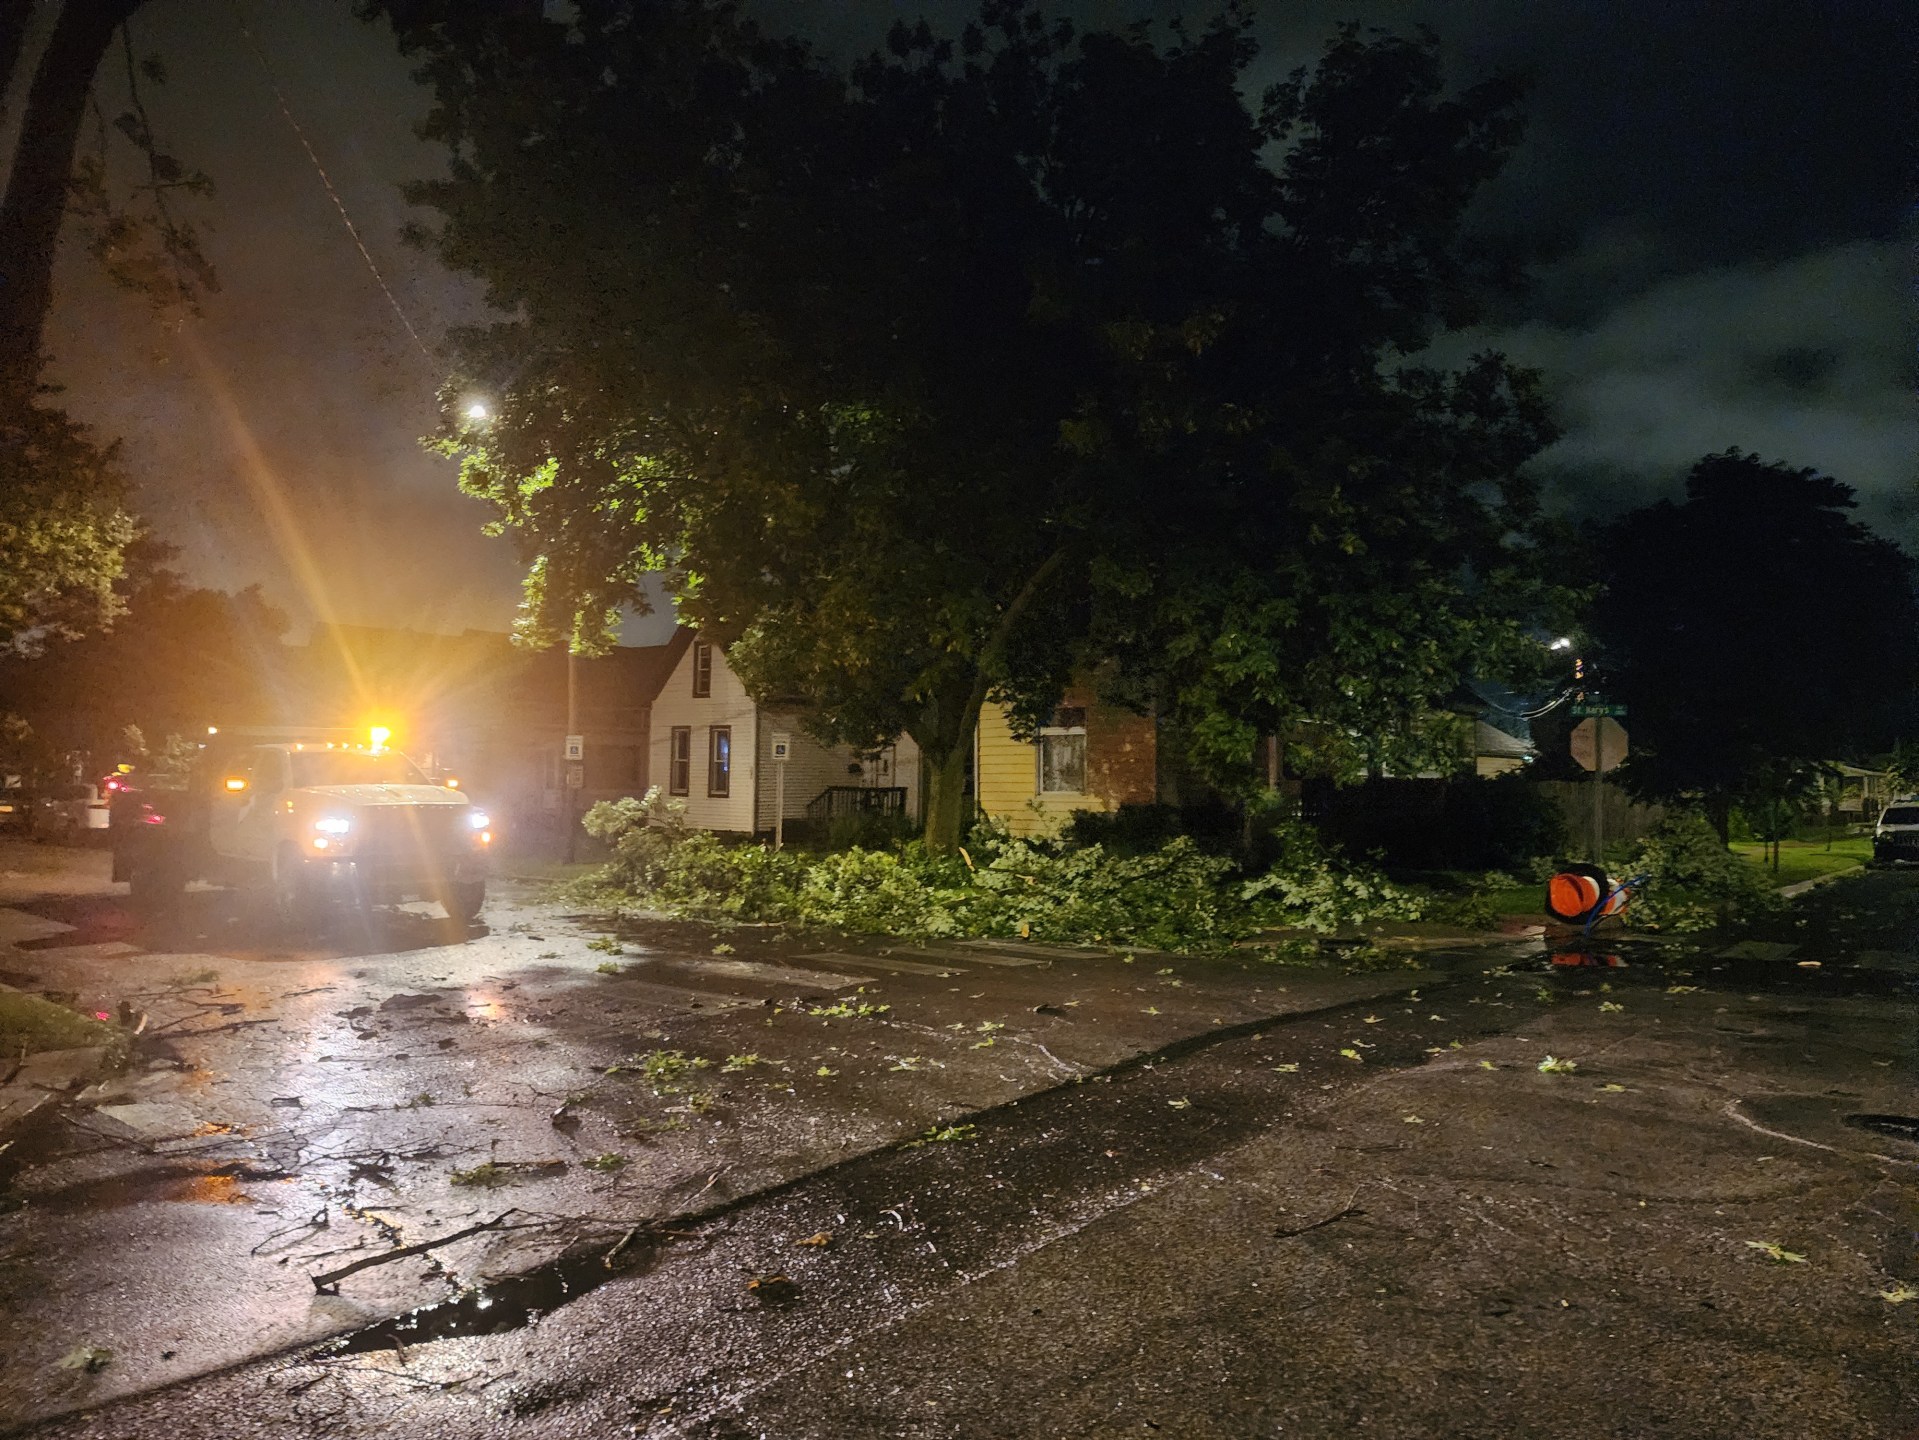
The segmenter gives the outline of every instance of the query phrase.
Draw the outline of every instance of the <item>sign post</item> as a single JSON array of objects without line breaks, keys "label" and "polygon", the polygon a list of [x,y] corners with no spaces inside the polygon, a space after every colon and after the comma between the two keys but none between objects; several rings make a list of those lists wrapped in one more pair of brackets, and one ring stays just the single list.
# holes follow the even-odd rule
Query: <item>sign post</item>
[{"label": "sign post", "polygon": [[1592,821],[1591,864],[1603,866],[1604,825],[1603,820],[1603,775],[1624,760],[1628,749],[1628,732],[1612,717],[1625,715],[1626,706],[1584,701],[1573,704],[1572,713],[1584,716],[1571,732],[1571,753],[1577,762],[1592,773]]},{"label": "sign post", "polygon": [[775,767],[774,828],[774,847],[776,851],[783,849],[783,834],[785,771],[790,752],[790,732],[773,732],[771,738],[771,752]]}]

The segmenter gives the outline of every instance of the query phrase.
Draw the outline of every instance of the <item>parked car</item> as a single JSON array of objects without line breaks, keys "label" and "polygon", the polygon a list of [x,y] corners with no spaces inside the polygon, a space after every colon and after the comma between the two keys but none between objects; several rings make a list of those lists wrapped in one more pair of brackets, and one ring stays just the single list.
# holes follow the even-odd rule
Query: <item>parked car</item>
[{"label": "parked car", "polygon": [[0,833],[27,834],[31,832],[34,818],[34,792],[21,787],[8,787],[0,790]]},{"label": "parked car", "polygon": [[1893,799],[1879,817],[1873,834],[1873,861],[1880,864],[1919,863],[1919,796],[1903,796]]},{"label": "parked car", "polygon": [[109,825],[109,803],[96,785],[74,782],[49,786],[40,792],[34,807],[33,830],[36,835],[61,843],[87,843],[91,832],[106,832]]}]

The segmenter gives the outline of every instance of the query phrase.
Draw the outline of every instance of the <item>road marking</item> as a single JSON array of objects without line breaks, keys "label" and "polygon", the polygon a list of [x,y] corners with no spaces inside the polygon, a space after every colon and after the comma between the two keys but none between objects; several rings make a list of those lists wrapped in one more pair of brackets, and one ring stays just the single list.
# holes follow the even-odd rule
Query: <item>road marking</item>
[{"label": "road marking", "polygon": [[1098,955],[1103,952],[1060,946],[1044,946],[992,940],[963,940],[955,943],[969,952],[976,950],[989,950],[1033,957],[1044,960]]},{"label": "road marking", "polygon": [[826,991],[848,988],[864,982],[864,977],[803,968],[734,959],[713,958],[665,953],[638,962],[628,969],[648,970],[652,964],[671,965],[690,969],[720,978]]},{"label": "road marking", "polygon": [[1801,948],[1798,944],[1781,942],[1745,941],[1714,952],[1717,958],[1743,959],[1765,962],[1775,962],[1789,958]]},{"label": "road marking", "polygon": [[949,959],[956,962],[985,964],[1002,967],[1042,967],[1051,964],[1052,956],[1043,959],[1030,956],[995,953],[974,949],[959,953],[923,948],[916,948],[903,953],[932,960]]},{"label": "road marking", "polygon": [[36,940],[73,932],[74,926],[46,919],[10,908],[0,908],[0,944],[14,945],[26,940]]},{"label": "road marking", "polygon": [[950,977],[962,972],[952,966],[933,965],[886,956],[837,952],[827,952],[804,957],[810,960],[882,969],[898,972],[943,977]]},{"label": "road marking", "polygon": [[724,992],[703,989],[699,987],[650,983],[623,975],[617,982],[617,997],[623,1000],[637,998],[668,1009],[684,1009],[691,1008],[726,1010],[760,1005],[761,1001]]}]

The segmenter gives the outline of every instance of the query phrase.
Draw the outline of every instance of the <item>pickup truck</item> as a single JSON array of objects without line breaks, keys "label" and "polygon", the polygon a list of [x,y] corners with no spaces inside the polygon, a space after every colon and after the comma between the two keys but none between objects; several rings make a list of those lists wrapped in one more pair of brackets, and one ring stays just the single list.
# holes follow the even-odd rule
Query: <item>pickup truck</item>
[{"label": "pickup truck", "polygon": [[261,892],[284,922],[295,926],[312,922],[330,900],[365,906],[415,899],[437,901],[455,921],[470,922],[484,903],[492,831],[489,817],[459,790],[432,783],[404,754],[384,747],[324,741],[278,740],[266,744],[226,736],[201,753],[184,780],[173,784],[132,782],[115,794],[111,819],[112,879],[128,883],[135,901],[154,908],[170,907],[194,880]]}]

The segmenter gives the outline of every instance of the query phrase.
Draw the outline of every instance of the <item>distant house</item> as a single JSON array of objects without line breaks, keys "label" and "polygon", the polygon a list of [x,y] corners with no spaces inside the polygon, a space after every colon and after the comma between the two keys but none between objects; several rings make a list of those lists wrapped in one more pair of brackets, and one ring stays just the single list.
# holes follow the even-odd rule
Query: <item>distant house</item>
[{"label": "distant house", "polygon": [[1490,778],[1520,770],[1536,757],[1530,736],[1512,733],[1516,729],[1529,729],[1523,720],[1502,718],[1503,724],[1494,724],[1483,718],[1471,720],[1471,761],[1473,772],[1478,778]]},{"label": "distant house", "polygon": [[1020,835],[1051,834],[1065,824],[1075,812],[1114,812],[1123,804],[1156,802],[1158,795],[1158,736],[1153,718],[1098,702],[1087,687],[1075,687],[1031,741],[1015,737],[1007,709],[991,703],[983,707],[977,729],[974,770],[977,803],[982,813]]},{"label": "distant house", "polygon": [[1831,767],[1837,777],[1836,794],[1824,802],[1845,819],[1869,824],[1874,822],[1894,797],[1894,787],[1890,773],[1840,762]]},{"label": "distant house", "polygon": [[[726,660],[724,648],[682,628],[672,642],[681,652],[652,700],[649,768],[652,784],[686,804],[688,822],[699,828],[745,835],[772,832],[776,812],[788,822],[823,824],[850,813],[897,813],[916,820],[920,812],[920,769],[918,748],[907,736],[872,751],[822,744],[802,729],[803,706],[756,703]],[[783,786],[773,752],[776,737],[786,738]]]}]

